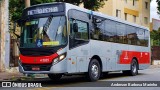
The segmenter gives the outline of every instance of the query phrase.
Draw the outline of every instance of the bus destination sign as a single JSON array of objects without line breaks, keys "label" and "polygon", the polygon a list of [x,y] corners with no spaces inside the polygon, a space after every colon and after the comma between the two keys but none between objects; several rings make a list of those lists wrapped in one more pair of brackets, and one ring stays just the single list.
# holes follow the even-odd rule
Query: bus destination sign
[{"label": "bus destination sign", "polygon": [[47,7],[45,8],[39,8],[31,10],[28,11],[28,15],[42,14],[47,13],[58,12],[58,10],[59,12],[58,7]]},{"label": "bus destination sign", "polygon": [[29,16],[37,15],[51,13],[55,13],[64,12],[64,4],[46,4],[44,5],[39,5],[27,8],[24,10],[22,17]]}]

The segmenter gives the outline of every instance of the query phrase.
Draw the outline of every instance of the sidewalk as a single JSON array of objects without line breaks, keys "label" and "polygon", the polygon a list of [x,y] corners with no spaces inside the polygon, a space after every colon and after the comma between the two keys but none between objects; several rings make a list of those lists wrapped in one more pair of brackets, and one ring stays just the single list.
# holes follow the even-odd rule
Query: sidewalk
[{"label": "sidewalk", "polygon": [[24,77],[24,75],[20,73],[16,72],[0,72],[0,81],[4,81],[11,80],[19,78]]},{"label": "sidewalk", "polygon": [[149,69],[160,68],[160,65],[150,65]]},{"label": "sidewalk", "polygon": [[4,81],[13,80],[11,81],[20,80],[18,81],[25,80],[31,80],[35,78],[44,78],[49,77],[45,74],[34,74],[26,75],[22,73],[20,73],[17,67],[13,67],[15,68],[8,69],[4,72],[0,72],[0,81]]},{"label": "sidewalk", "polygon": [[[32,76],[28,77],[27,76],[23,74],[18,72],[19,71],[8,71],[6,72],[0,72],[0,81],[14,80],[12,81],[17,80],[23,80],[27,79],[40,78],[45,78],[48,76],[44,74],[36,74]],[[160,65],[151,65],[148,69],[160,68]]]}]

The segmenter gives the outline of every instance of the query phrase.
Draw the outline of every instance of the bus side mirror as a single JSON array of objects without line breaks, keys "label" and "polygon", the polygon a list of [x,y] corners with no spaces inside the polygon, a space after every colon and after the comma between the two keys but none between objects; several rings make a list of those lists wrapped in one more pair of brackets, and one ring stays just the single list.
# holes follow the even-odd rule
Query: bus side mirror
[{"label": "bus side mirror", "polygon": [[77,23],[73,23],[73,30],[74,32],[78,32],[78,24]]}]

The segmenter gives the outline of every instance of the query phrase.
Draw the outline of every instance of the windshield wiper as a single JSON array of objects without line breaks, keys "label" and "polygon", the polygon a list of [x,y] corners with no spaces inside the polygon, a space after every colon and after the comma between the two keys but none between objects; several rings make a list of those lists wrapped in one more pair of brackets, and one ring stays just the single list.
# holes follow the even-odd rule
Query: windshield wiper
[{"label": "windshield wiper", "polygon": [[53,18],[53,15],[50,15],[47,20],[43,27],[43,31],[47,32],[47,28],[48,29],[51,22]]},{"label": "windshield wiper", "polygon": [[[47,28],[48,29],[53,17],[53,15],[50,15],[47,20],[43,26],[43,29],[41,34],[45,33],[44,32],[44,31],[47,32]],[[36,32],[40,29],[39,28],[38,26],[35,30],[35,33],[38,33]]]}]

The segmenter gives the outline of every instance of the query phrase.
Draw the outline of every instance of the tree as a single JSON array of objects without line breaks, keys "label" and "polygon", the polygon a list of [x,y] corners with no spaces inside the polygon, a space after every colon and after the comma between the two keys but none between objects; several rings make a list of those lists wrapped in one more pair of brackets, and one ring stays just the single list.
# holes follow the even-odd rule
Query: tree
[{"label": "tree", "polygon": [[108,0],[54,0],[57,2],[65,2],[73,4],[79,6],[81,4],[82,4],[85,6],[83,7],[91,10],[95,10],[94,11],[99,9],[101,6],[102,8],[105,3],[104,2]]},{"label": "tree", "polygon": [[9,0],[9,10],[11,21],[15,21],[15,20],[19,19],[22,13],[22,11],[25,7],[24,0]]},{"label": "tree", "polygon": [[31,0],[31,5],[34,5],[44,3],[54,2],[56,0]]},{"label": "tree", "polygon": [[[11,19],[11,21],[15,21],[19,19],[21,17],[23,9],[25,8],[25,1],[23,0],[9,0],[9,11]],[[39,4],[44,3],[54,2],[52,1],[54,0],[31,0],[31,5]]]},{"label": "tree", "polygon": [[150,36],[151,36],[151,40],[153,40],[153,46],[157,46],[158,45],[159,47],[160,43],[160,27],[158,31],[156,30],[151,31]]}]

